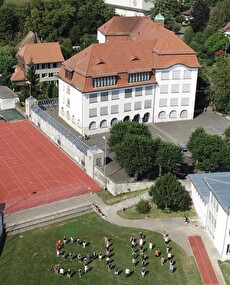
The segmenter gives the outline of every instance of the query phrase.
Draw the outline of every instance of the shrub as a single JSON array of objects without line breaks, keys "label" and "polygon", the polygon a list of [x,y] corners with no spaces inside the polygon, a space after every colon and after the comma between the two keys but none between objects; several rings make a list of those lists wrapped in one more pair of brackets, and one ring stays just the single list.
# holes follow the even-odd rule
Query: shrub
[{"label": "shrub", "polygon": [[146,214],[150,212],[151,208],[151,206],[149,202],[145,200],[142,199],[137,203],[135,208],[138,213],[141,214]]}]

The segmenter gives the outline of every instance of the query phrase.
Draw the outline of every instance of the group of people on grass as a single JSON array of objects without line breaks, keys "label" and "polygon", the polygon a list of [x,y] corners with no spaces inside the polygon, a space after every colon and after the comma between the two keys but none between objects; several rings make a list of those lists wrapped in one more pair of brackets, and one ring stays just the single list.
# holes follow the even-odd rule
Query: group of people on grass
[{"label": "group of people on grass", "polygon": [[[56,257],[71,261],[76,260],[82,265],[78,270],[79,279],[90,270],[88,266],[93,260],[97,259],[100,261],[105,258],[107,270],[112,271],[114,275],[118,275],[123,271],[118,269],[118,267],[112,263],[111,256],[111,244],[112,246],[111,240],[106,235],[104,238],[105,254],[104,256],[100,251],[98,254],[95,252],[89,252],[83,256],[80,253],[73,255],[72,252],[66,253],[64,250],[65,245],[69,242],[74,243],[78,246],[84,248],[88,245],[86,241],[82,240],[78,237],[76,239],[71,236],[68,240],[65,236],[62,240],[58,240],[55,246],[56,250]],[[133,268],[140,262],[141,264],[141,272],[140,270],[141,277],[145,277],[148,271],[146,269],[148,262],[149,257],[146,253],[147,249],[145,246],[146,242],[146,236],[140,231],[139,241],[133,236],[130,237],[130,243],[132,256],[131,261]],[[155,248],[154,252],[154,256],[160,259],[160,265],[162,266],[168,262],[169,266],[169,270],[172,274],[176,268],[174,266],[175,262],[171,250],[169,235],[164,231],[163,236],[167,254],[166,258],[162,256],[161,251],[150,241],[148,246],[150,254],[152,254],[151,251]],[[66,276],[70,278],[76,273],[69,268],[66,270],[58,264],[55,264],[53,267],[55,273],[61,276]],[[128,277],[133,273],[128,266],[124,271],[125,276]],[[140,259],[138,262],[138,256]]]}]

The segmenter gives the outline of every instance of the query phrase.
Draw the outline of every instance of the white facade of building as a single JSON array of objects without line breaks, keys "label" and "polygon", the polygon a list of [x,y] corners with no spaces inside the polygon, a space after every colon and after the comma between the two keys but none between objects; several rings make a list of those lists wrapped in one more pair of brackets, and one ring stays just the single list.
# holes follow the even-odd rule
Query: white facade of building
[{"label": "white facade of building", "polygon": [[123,16],[142,16],[154,6],[153,0],[104,0],[104,2],[115,9],[116,14]]},{"label": "white facade of building", "polygon": [[212,241],[220,256],[221,260],[230,260],[230,192],[230,172],[224,172],[222,173],[212,173],[198,174],[188,175],[191,181],[192,199],[197,213],[205,229],[208,233]]}]

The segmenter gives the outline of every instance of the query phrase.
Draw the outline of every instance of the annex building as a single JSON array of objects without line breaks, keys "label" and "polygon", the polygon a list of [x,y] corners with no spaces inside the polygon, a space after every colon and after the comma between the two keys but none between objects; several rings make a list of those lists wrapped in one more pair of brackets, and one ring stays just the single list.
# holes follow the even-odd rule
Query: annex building
[{"label": "annex building", "polygon": [[187,120],[193,120],[196,91],[196,87],[199,64],[197,58],[196,53],[171,31],[167,30],[161,22],[154,22],[146,17],[129,17],[115,16],[99,28],[97,36],[99,43],[93,44],[64,62],[58,74],[59,82],[59,116],[80,133],[89,135],[108,131],[112,125],[118,121],[134,120],[138,122],[151,123]]},{"label": "annex building", "polygon": [[192,198],[196,211],[205,229],[208,233],[212,241],[220,256],[221,260],[230,260],[230,192],[230,172],[217,172],[215,173],[211,173],[191,174],[188,176],[191,182]]},{"label": "annex building", "polygon": [[59,43],[57,42],[50,42],[46,43],[33,43],[27,44],[21,48],[17,55],[17,64],[14,72],[11,77],[11,81],[18,87],[25,85],[25,77],[28,66],[32,59],[35,68],[36,69],[36,73],[39,77],[40,82],[47,82],[56,84],[58,83],[57,74],[60,69],[61,64],[64,60]]}]

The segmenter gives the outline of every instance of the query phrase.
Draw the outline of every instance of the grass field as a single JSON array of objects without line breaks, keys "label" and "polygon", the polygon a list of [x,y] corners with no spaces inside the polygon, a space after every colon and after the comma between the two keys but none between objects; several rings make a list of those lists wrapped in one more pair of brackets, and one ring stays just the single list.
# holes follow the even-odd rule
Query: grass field
[{"label": "grass field", "polygon": [[223,276],[227,285],[230,285],[230,277],[229,279],[230,273],[230,261],[223,261],[225,262],[218,261],[220,268],[223,274]]},{"label": "grass field", "polygon": [[[145,250],[149,257],[148,261],[149,263],[146,268],[149,272],[143,279],[140,274],[140,255],[137,259],[139,262],[136,267],[132,267],[131,262],[131,251],[129,239],[131,235],[139,237],[139,229],[123,228],[115,226],[105,221],[94,213],[89,214],[67,221],[21,234],[7,237],[4,248],[0,260],[0,284],[9,285],[30,285],[43,284],[48,285],[79,284],[77,283],[100,285],[107,284],[157,284],[198,285],[202,284],[201,280],[194,261],[193,257],[188,257],[184,251],[177,245],[171,241],[172,252],[175,257],[175,266],[176,270],[173,274],[169,272],[169,267],[168,262],[161,267],[159,258],[154,257],[153,251]],[[66,270],[70,267],[74,273],[84,266],[75,259],[71,261],[68,259],[57,258],[55,254],[55,245],[58,239],[71,236],[83,238],[90,244],[84,249],[74,244],[67,243],[64,248],[66,254],[70,252],[75,256],[78,252],[84,255],[88,252],[96,251],[104,253],[104,236],[106,235],[111,238],[112,256],[113,264],[118,266],[121,271],[118,277],[108,271],[105,260],[100,261],[96,259],[89,264],[89,271],[80,279],[77,272],[69,280],[66,276],[60,277],[53,272],[53,264],[58,263]],[[153,242],[157,248],[161,250],[164,257],[166,254],[164,242],[162,235],[148,231],[143,231],[146,236],[146,249],[149,241]],[[125,277],[124,271],[128,266],[133,272],[130,277]]]},{"label": "grass field", "polygon": [[196,213],[194,209],[192,207],[190,211],[183,212],[181,211],[166,213],[160,209],[157,208],[156,204],[152,203],[151,204],[151,211],[147,214],[140,214],[136,211],[135,206],[128,208],[124,211],[122,211],[118,212],[119,215],[124,218],[133,220],[136,219],[140,219],[148,217],[155,218],[167,218],[184,217],[185,213],[188,217],[192,217],[196,216]]}]

